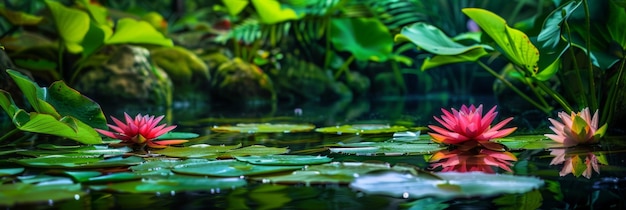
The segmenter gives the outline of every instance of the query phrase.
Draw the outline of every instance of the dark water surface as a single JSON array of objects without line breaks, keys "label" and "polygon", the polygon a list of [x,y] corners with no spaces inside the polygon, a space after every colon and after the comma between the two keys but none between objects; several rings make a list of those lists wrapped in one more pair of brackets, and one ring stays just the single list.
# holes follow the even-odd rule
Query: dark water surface
[{"label": "dark water surface", "polygon": [[[233,189],[192,192],[173,192],[165,194],[131,194],[91,191],[88,196],[77,200],[19,206],[14,209],[246,209],[395,209],[412,207],[418,209],[626,209],[626,138],[618,136],[608,136],[599,146],[582,148],[592,153],[604,154],[609,165],[601,165],[598,173],[593,171],[590,178],[576,177],[571,174],[560,176],[563,165],[550,165],[554,157],[548,149],[523,150],[514,152],[518,159],[512,168],[514,175],[539,177],[545,181],[544,186],[529,193],[458,199],[441,202],[431,198],[417,200],[397,198],[354,191],[346,185],[330,184],[306,185],[302,184],[286,185],[249,181],[247,186]],[[219,144],[231,145],[240,143],[244,146],[257,144],[275,147],[288,147],[293,154],[319,154],[331,157],[335,161],[383,162],[393,164],[407,164],[426,169],[430,166],[424,155],[377,156],[361,156],[330,153],[321,146],[327,144],[344,142],[382,141],[390,136],[327,135],[314,132],[281,134],[249,134],[217,133],[209,131],[211,126],[241,123],[311,123],[319,127],[349,124],[396,124],[411,127],[418,127],[436,123],[432,117],[441,115],[440,109],[459,108],[461,104],[483,104],[488,109],[496,103],[492,98],[453,99],[441,95],[428,97],[417,97],[410,100],[380,99],[373,101],[351,101],[328,104],[315,103],[296,105],[244,105],[237,107],[216,105],[211,107],[180,104],[173,110],[152,110],[148,112],[140,108],[119,110],[105,108],[106,115],[121,117],[124,110],[133,115],[139,112],[146,114],[171,114],[170,123],[179,125],[176,131],[194,132],[210,137],[194,143]],[[509,126],[516,126],[520,128],[514,135],[549,133],[547,120],[532,112],[517,117]],[[506,115],[506,107],[502,107],[497,122],[512,115]]]}]

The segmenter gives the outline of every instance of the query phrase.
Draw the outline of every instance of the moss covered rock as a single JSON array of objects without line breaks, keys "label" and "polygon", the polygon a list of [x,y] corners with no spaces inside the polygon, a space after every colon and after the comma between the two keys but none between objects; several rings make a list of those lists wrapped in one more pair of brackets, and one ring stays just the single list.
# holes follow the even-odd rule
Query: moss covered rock
[{"label": "moss covered rock", "polygon": [[258,101],[273,101],[276,99],[276,95],[272,81],[260,68],[255,65],[246,62],[238,58],[232,60],[219,66],[212,81],[211,90],[212,95],[220,99],[231,102],[240,103],[248,103]]}]

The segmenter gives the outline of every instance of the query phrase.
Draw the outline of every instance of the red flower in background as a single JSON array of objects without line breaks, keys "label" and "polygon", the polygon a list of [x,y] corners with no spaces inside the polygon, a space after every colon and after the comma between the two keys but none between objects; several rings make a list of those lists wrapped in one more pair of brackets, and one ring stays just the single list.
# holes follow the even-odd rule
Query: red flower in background
[{"label": "red flower in background", "polygon": [[435,142],[440,143],[457,145],[469,141],[485,142],[495,138],[499,138],[507,136],[516,130],[516,127],[499,130],[514,118],[511,117],[506,119],[492,127],[491,124],[497,114],[495,106],[483,116],[482,113],[483,108],[481,104],[476,108],[473,104],[469,107],[463,105],[460,111],[451,108],[452,112],[442,109],[443,114],[440,118],[434,117],[436,121],[443,125],[445,128],[433,125],[427,126],[435,132],[428,132]]},{"label": "red flower in background", "polygon": [[99,129],[95,129],[100,133],[111,138],[122,140],[121,144],[131,145],[136,144],[143,146],[147,145],[148,147],[155,148],[164,148],[168,145],[173,144],[181,144],[189,141],[186,140],[167,140],[155,141],[156,138],[176,128],[176,126],[167,126],[166,124],[156,125],[162,120],[164,116],[154,117],[156,116],[144,115],[139,114],[133,119],[126,113],[124,113],[126,122],[125,123],[112,116],[111,118],[116,125],[107,124],[114,132]]}]

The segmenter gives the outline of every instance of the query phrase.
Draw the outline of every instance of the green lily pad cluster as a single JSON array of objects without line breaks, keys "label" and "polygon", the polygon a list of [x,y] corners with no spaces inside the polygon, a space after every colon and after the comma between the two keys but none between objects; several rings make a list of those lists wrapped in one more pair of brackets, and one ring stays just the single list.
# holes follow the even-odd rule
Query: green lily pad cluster
[{"label": "green lily pad cluster", "polygon": [[403,126],[396,126],[380,124],[356,124],[354,125],[345,125],[330,127],[317,128],[315,131],[323,133],[332,134],[354,134],[358,135],[365,134],[377,134],[392,133],[406,131],[409,129]]},{"label": "green lily pad cluster", "polygon": [[314,129],[316,126],[309,124],[281,124],[259,123],[241,123],[233,126],[216,126],[211,128],[212,131],[219,132],[228,132],[251,133],[285,133],[302,132],[306,132]]}]

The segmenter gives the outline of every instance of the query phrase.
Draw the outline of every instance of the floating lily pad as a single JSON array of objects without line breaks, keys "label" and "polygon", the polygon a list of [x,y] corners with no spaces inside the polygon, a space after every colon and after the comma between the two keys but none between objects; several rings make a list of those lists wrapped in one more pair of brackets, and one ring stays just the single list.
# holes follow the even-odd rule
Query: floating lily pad
[{"label": "floating lily pad", "polygon": [[355,154],[358,155],[385,155],[389,156],[396,155],[404,155],[408,154],[412,155],[423,154],[429,154],[433,152],[438,151],[445,148],[437,144],[431,143],[423,143],[419,144],[415,143],[401,143],[391,142],[370,142],[348,143],[347,144],[341,143],[338,146],[340,147],[333,147],[329,149],[333,153]]},{"label": "floating lily pad", "polygon": [[220,154],[226,151],[237,148],[241,147],[241,144],[228,146],[224,145],[215,145],[197,144],[199,145],[194,145],[187,147],[168,147],[164,149],[154,151],[154,153],[161,154],[167,156],[173,157],[190,158],[216,158]]},{"label": "floating lily pad", "polygon": [[354,134],[358,135],[363,134],[377,134],[392,133],[404,131],[409,130],[403,126],[393,126],[381,124],[359,124],[355,125],[347,125],[328,127],[318,128],[314,130],[321,133],[334,134],[339,134],[337,135],[346,134]]},{"label": "floating lily pad", "polygon": [[199,134],[186,132],[169,132],[167,133],[162,135],[156,138],[160,140],[165,139],[186,139],[195,138],[199,136]]},{"label": "floating lily pad", "polygon": [[216,161],[212,161],[202,164],[195,164],[188,166],[184,165],[176,167],[171,170],[176,173],[205,176],[234,177],[265,174],[301,169],[301,166],[276,166],[256,165],[245,162],[234,160],[220,160]]},{"label": "floating lily pad", "polygon": [[53,171],[51,172],[46,172],[49,174],[55,174],[57,173],[66,175],[72,177],[74,181],[79,182],[84,182],[88,180],[92,177],[100,176],[103,173],[96,171]]},{"label": "floating lily pad", "polygon": [[496,139],[493,141],[506,145],[510,149],[514,150],[525,149],[537,149],[554,148],[558,148],[563,147],[563,144],[554,141],[542,135],[524,135],[520,136],[512,136],[504,138]]},{"label": "floating lily pad", "polygon": [[108,167],[127,166],[140,164],[144,160],[139,157],[133,156],[126,158],[119,157],[106,159],[102,158],[96,158],[89,156],[85,157],[80,155],[51,155],[42,157],[16,160],[15,162],[26,166],[40,168],[99,168]]},{"label": "floating lily pad", "polygon": [[237,124],[234,126],[216,126],[211,128],[212,131],[219,132],[228,132],[251,133],[288,133],[301,132],[305,132],[313,130],[316,126],[309,124],[276,124],[264,123],[260,124],[254,123],[245,124]]},{"label": "floating lily pad", "polygon": [[240,161],[247,162],[252,164],[261,165],[310,165],[326,163],[331,162],[333,159],[325,156],[294,155],[266,155],[264,156],[235,156],[234,158]]},{"label": "floating lily pad", "polygon": [[133,180],[141,179],[142,177],[141,175],[129,172],[121,172],[119,173],[114,173],[101,176],[92,177],[87,180],[86,181],[91,184],[94,183],[104,183],[117,182]]},{"label": "floating lily pad", "polygon": [[0,177],[5,176],[9,176],[19,174],[23,172],[24,170],[24,168],[3,168],[1,169],[0,170]]},{"label": "floating lily pad", "polygon": [[98,145],[76,146],[62,146],[50,144],[43,144],[36,147],[46,150],[42,150],[26,151],[18,153],[20,154],[34,156],[62,155],[70,154],[73,153],[85,155],[99,156],[100,155],[111,156],[115,156],[122,155],[133,151],[128,147],[122,147],[114,148],[107,145]]},{"label": "floating lily pad", "polygon": [[270,155],[283,154],[289,152],[288,148],[268,147],[261,145],[251,145],[246,147],[230,150],[226,152],[222,155],[219,157],[224,157],[245,156],[253,156],[251,155],[257,156]]},{"label": "floating lily pad", "polygon": [[18,204],[24,204],[40,202],[45,202],[47,203],[52,201],[57,202],[62,200],[75,199],[77,200],[85,196],[87,193],[81,189],[81,184],[61,184],[41,185],[37,185],[22,183],[10,184],[0,185],[0,206],[12,206]]},{"label": "floating lily pad", "polygon": [[412,199],[424,197],[449,198],[464,197],[491,196],[509,193],[524,193],[542,186],[544,182],[539,178],[499,174],[489,174],[481,172],[471,172],[465,173],[451,172],[435,173],[444,180],[429,179],[404,173],[390,171],[388,172],[363,175],[357,178],[350,184],[351,188],[371,194],[379,194],[402,198],[412,198]]},{"label": "floating lily pad", "polygon": [[101,191],[108,191],[126,193],[170,193],[178,191],[213,191],[221,189],[232,189],[237,187],[246,186],[246,180],[238,178],[212,178],[188,176],[174,175],[172,176],[160,176],[156,178],[147,178],[140,180],[108,184],[104,185],[94,185],[90,186],[91,189]]},{"label": "floating lily pad", "polygon": [[[318,165],[314,165],[306,168],[306,170],[295,171],[291,174],[274,176],[254,177],[252,179],[266,182],[286,184],[325,184],[334,183],[345,184],[349,183],[358,177],[369,172],[381,170],[392,170],[405,172],[415,174],[419,173],[413,167],[397,166],[392,167],[387,164],[375,164],[371,163],[349,162],[340,163],[339,161],[326,164]],[[432,178],[436,179],[438,178],[434,177]]]}]

